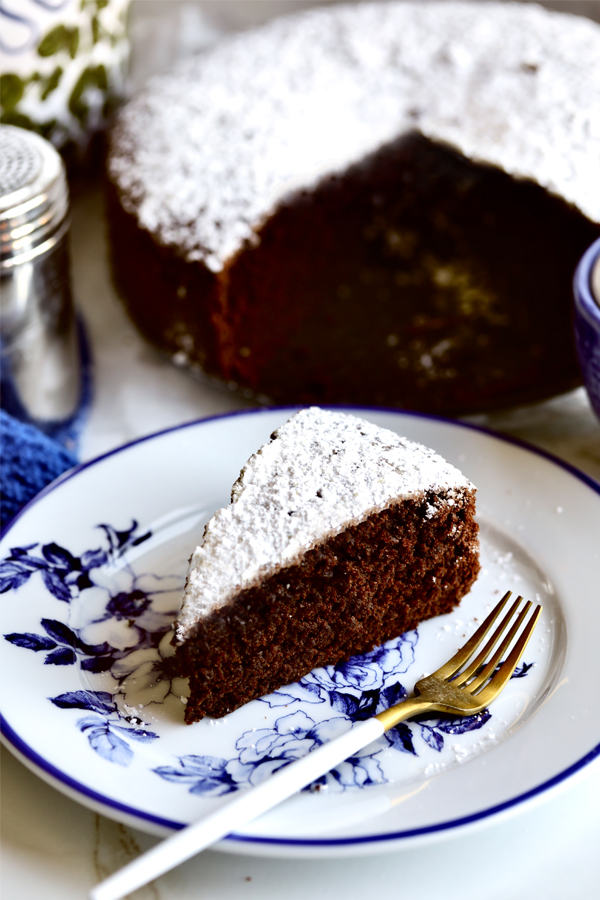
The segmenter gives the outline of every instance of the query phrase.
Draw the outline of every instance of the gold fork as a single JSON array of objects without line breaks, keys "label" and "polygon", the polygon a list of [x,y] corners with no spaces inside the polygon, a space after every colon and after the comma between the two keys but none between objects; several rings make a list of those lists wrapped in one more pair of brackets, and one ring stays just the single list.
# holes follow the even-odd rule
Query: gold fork
[{"label": "gold fork", "polygon": [[[383,725],[385,732],[403,720],[431,710],[458,715],[473,715],[483,710],[499,695],[512,675],[521,658],[543,608],[538,605],[535,609],[508,657],[500,664],[532,605],[531,601],[527,602],[515,619],[515,615],[523,598],[519,595],[482,650],[475,658],[471,658],[487,636],[513,594],[508,591],[473,635],[451,659],[433,673],[418,680],[414,688],[416,696],[405,700],[375,716]],[[511,622],[512,626],[501,640]],[[494,653],[494,648],[501,639],[500,643]]]},{"label": "gold fork", "polygon": [[532,605],[529,600],[517,616],[517,610],[523,598],[518,597],[480,652],[474,656],[512,596],[509,590],[473,635],[451,659],[432,674],[421,678],[415,685],[415,695],[369,719],[355,724],[348,731],[283,767],[255,787],[240,791],[213,813],[179,831],[111,876],[91,891],[89,900],[117,900],[173,868],[283,801],[377,739],[402,720],[431,711],[435,711],[463,716],[476,714],[492,702],[504,688],[519,662],[541,612],[540,605],[534,610],[508,657],[501,663]]}]

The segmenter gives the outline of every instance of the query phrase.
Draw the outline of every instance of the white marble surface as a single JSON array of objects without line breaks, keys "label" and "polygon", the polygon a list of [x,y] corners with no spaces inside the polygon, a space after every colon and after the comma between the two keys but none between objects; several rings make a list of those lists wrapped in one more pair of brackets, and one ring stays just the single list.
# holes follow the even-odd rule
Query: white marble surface
[{"label": "white marble surface", "polygon": [[[462,839],[456,839],[413,851],[339,860],[277,860],[235,856],[208,851],[131,895],[132,900],[307,900],[376,900],[387,896],[423,900],[575,900],[596,900],[598,892],[600,829],[600,765],[594,766],[585,779],[536,808]],[[2,900],[82,900],[94,884],[155,843],[156,839],[95,814],[69,800],[31,774],[3,748],[2,753],[3,794]]]},{"label": "white marble surface", "polygon": [[[504,900],[508,898],[596,900],[600,881],[600,760],[596,760],[582,776],[542,803],[464,837],[444,840],[428,848],[340,860],[270,860],[207,852],[131,896],[137,900],[303,900],[308,894],[315,900],[356,900],[388,895],[427,900]],[[82,459],[89,459],[132,439],[191,419],[242,407],[244,401],[222,389],[197,382],[164,360],[142,341],[127,319],[112,290],[107,264],[101,193],[93,184],[75,199],[72,237],[74,290],[89,329],[95,361],[96,398],[81,444]],[[3,748],[1,809],[2,841],[2,900],[79,900],[98,882],[157,840],[89,811],[42,782]],[[484,424],[519,437],[554,454],[600,481],[600,424],[595,420],[583,389],[544,404],[476,419]],[[217,4],[221,18],[242,16],[246,5],[232,2]],[[148,18],[164,4],[145,4],[146,17],[137,15],[138,34],[148,33]],[[286,4],[273,2],[276,11]]]}]

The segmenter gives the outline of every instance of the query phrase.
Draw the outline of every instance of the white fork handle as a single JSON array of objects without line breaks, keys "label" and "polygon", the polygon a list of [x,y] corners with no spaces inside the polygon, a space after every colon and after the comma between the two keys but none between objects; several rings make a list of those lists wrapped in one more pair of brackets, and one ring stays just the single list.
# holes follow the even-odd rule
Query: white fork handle
[{"label": "white fork handle", "polygon": [[285,766],[256,786],[248,790],[241,790],[229,801],[212,814],[177,832],[109,877],[90,891],[89,900],[117,900],[151,881],[185,861],[291,796],[384,734],[383,724],[375,717],[355,725],[347,732],[317,748],[303,757]]}]

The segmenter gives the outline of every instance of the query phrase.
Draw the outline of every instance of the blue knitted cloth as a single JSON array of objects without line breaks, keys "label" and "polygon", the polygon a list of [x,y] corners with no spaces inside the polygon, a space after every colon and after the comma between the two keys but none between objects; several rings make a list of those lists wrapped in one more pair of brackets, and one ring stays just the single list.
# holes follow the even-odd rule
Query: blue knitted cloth
[{"label": "blue knitted cloth", "polygon": [[4,529],[18,511],[44,487],[68,469],[77,464],[75,455],[32,425],[22,423],[0,409],[0,450],[1,456],[0,479],[0,526]]}]

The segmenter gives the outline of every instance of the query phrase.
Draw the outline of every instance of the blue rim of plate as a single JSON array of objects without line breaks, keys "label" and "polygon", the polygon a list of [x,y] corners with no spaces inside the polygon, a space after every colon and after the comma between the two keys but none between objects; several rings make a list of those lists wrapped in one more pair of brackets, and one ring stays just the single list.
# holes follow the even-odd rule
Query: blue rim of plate
[{"label": "blue rim of plate", "polygon": [[[558,787],[600,757],[600,742],[576,762],[539,785],[504,802],[465,816],[417,828],[359,837],[325,839],[264,837],[232,833],[223,839],[227,842],[296,847],[336,847],[365,844],[379,844],[443,832],[479,822],[511,810]],[[41,770],[48,780],[75,792],[104,807],[163,828],[178,830],[185,828],[186,824],[150,814],[107,797],[79,782],[49,763],[20,738],[0,712],[0,733],[6,746],[28,762],[33,770]],[[397,414],[472,430],[523,449],[547,460],[580,480],[600,496],[600,482],[552,454],[515,437],[497,432],[487,427],[431,414],[404,409],[345,404],[327,404],[327,408],[336,408],[345,410]],[[294,410],[302,406],[275,406],[240,410],[189,421],[131,441],[73,468],[45,488],[22,509],[1,532],[0,538],[4,538],[19,518],[45,496],[84,470],[135,445],[149,441],[164,435],[213,421],[235,417]]]}]

